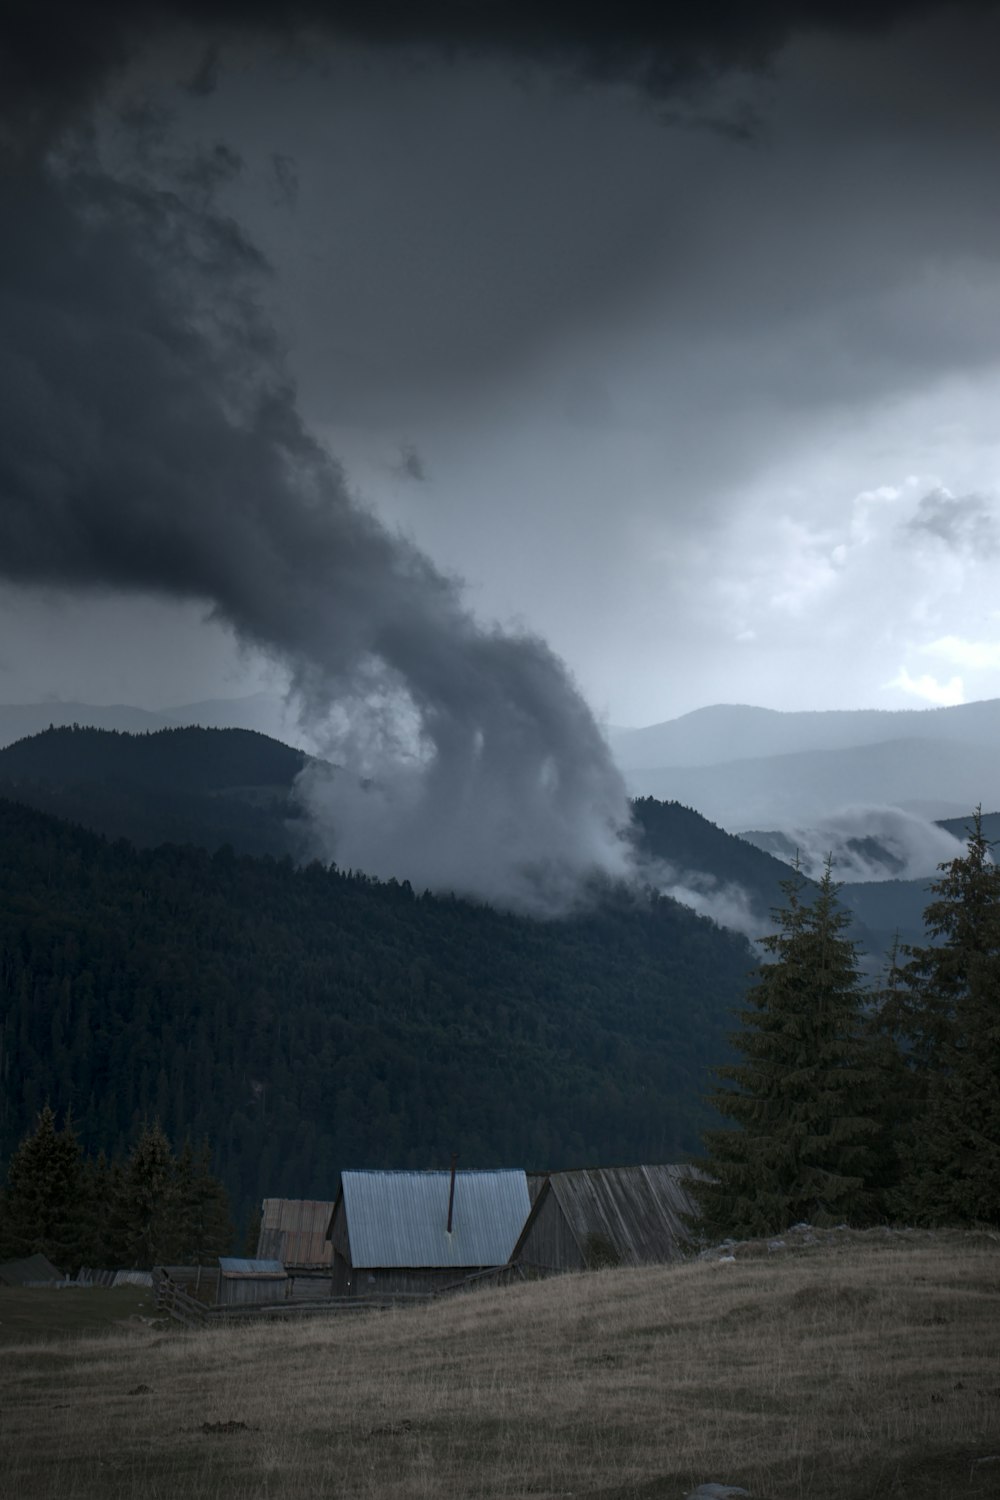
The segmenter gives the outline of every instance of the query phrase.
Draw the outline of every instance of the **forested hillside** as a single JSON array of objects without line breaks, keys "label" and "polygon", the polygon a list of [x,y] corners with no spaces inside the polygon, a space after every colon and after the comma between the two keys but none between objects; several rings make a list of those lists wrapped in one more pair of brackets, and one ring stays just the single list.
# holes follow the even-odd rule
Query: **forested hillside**
[{"label": "forested hillside", "polygon": [[172,1139],[212,1140],[215,1164],[241,1213],[263,1194],[330,1196],[334,1174],[344,1166],[431,1166],[458,1150],[464,1164],[556,1167],[582,1163],[674,1159],[695,1148],[706,1117],[706,1069],[727,1055],[726,1041],[752,959],[746,943],[670,901],[609,892],[599,907],[561,923],[544,923],[323,868],[174,846],[138,852],[9,801],[0,803],[0,1152],[6,1157],[47,1099],[59,1112],[71,1107],[84,1147],[124,1154],[143,1115],[157,1116]]},{"label": "forested hillside", "polygon": [[259,733],[238,729],[177,728],[137,734],[74,726],[52,728],[0,750],[0,793],[108,835],[151,847],[164,842],[193,843],[213,850],[229,843],[239,851],[277,856],[304,853],[304,838],[299,809],[290,793],[295,779],[307,761],[305,754]]},{"label": "forested hillside", "polygon": [[[297,861],[310,855],[308,830],[292,788],[308,757],[265,735],[238,729],[183,728],[136,735],[81,727],[52,728],[0,751],[0,793],[107,835],[148,847],[164,842],[191,843],[214,850],[229,842],[239,852],[292,856]],[[696,811],[678,803],[640,797],[632,805],[639,850],[668,865],[677,875],[702,874],[721,885],[736,884],[746,893],[763,924],[780,896],[779,882],[789,874],[786,864],[709,822]]]},{"label": "forested hillside", "polygon": [[661,860],[681,874],[696,872],[709,875],[721,885],[736,885],[746,894],[753,909],[765,927],[771,910],[782,898],[781,884],[791,873],[787,863],[740,837],[730,834],[692,809],[677,802],[661,802],[651,796],[632,800],[632,811],[640,849],[657,860]]}]

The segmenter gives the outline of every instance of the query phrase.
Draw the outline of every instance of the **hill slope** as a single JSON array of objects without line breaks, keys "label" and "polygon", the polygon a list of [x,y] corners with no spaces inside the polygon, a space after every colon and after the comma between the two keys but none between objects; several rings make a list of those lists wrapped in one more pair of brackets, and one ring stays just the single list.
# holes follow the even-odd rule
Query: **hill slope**
[{"label": "hill slope", "polygon": [[[836,1246],[772,1253],[760,1243],[755,1258],[593,1273],[485,1290],[380,1316],[326,1316],[273,1326],[224,1326],[180,1339],[141,1325],[87,1339],[5,1350],[0,1366],[0,1398],[9,1439],[4,1471],[18,1500],[98,1500],[142,1494],[145,1500],[242,1500],[266,1494],[294,1500],[336,1495],[342,1500],[425,1500],[431,1495],[497,1500],[574,1495],[591,1500],[677,1500],[712,1482],[778,1500],[997,1500],[996,1246],[987,1235],[839,1234]],[[84,1301],[88,1292],[48,1294],[52,1302]]]},{"label": "hill slope", "polygon": [[0,1029],[5,1087],[0,1096],[0,1154],[9,1152],[45,1100],[72,1111],[88,1149],[122,1150],[141,1116],[157,1114],[173,1138],[209,1136],[218,1169],[242,1207],[267,1194],[326,1197],[341,1166],[442,1165],[456,1149],[466,1164],[553,1167],[604,1161],[672,1160],[695,1148],[705,1119],[706,1069],[729,1055],[726,1041],[753,957],[744,941],[663,898],[647,902],[620,894],[571,921],[544,923],[323,869],[177,847],[138,852],[9,802],[0,802]]},{"label": "hill slope", "polygon": [[[235,729],[170,729],[138,736],[77,727],[49,730],[0,750],[0,792],[114,838],[123,836],[144,847],[166,842],[191,843],[214,850],[229,842],[238,852],[308,855],[308,831],[291,791],[307,756],[263,735]],[[744,893],[756,928],[764,929],[770,909],[780,898],[779,881],[788,875],[787,866],[676,802],[659,803],[649,797],[632,805],[641,854],[669,866],[665,885],[682,884],[692,875],[704,896],[735,885]]]},{"label": "hill slope", "polygon": [[765,758],[733,760],[724,765],[629,772],[626,778],[633,795],[676,799],[700,810],[705,816],[731,830],[769,828],[808,823],[847,805],[858,804],[901,806],[934,818],[962,817],[970,807],[1000,805],[1000,756],[995,745],[963,744],[918,739],[893,741],[841,750],[811,751]]},{"label": "hill slope", "polygon": [[868,710],[812,712],[782,712],[745,705],[714,705],[646,728],[614,731],[610,737],[617,762],[628,771],[717,765],[738,759],[752,759],[821,750],[830,751],[894,741],[919,739],[964,744],[1000,744],[1000,698],[949,707],[892,711]]},{"label": "hill slope", "polygon": [[38,734],[50,727],[83,725],[114,731],[143,733],[170,726],[171,721],[168,715],[123,705],[93,705],[76,702],[53,701],[35,704],[0,704],[0,748],[20,739]]},{"label": "hill slope", "polygon": [[170,728],[143,735],[74,726],[50,729],[0,750],[0,793],[105,834],[150,847],[164,842],[191,843],[214,850],[228,843],[241,852],[280,855],[303,852],[305,844],[300,810],[290,794],[295,778],[307,762],[305,754],[258,733],[237,729]]}]

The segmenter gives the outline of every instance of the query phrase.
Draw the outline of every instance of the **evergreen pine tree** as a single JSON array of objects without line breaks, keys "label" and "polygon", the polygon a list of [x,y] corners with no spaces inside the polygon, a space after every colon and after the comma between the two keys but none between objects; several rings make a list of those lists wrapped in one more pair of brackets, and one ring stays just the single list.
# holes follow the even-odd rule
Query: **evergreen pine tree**
[{"label": "evergreen pine tree", "polygon": [[925,910],[925,927],[938,943],[915,949],[905,974],[906,995],[898,1010],[897,1027],[906,1045],[914,1099],[914,1127],[907,1145],[904,1180],[895,1201],[899,1213],[915,1221],[935,1223],[1000,1222],[1000,869],[993,861],[978,808],[969,831],[965,855],[940,866],[941,878],[930,887],[935,898]]},{"label": "evergreen pine tree", "polygon": [[744,1030],[732,1039],[745,1060],[716,1071],[736,1087],[718,1092],[712,1102],[737,1128],[710,1132],[706,1137],[707,1156],[699,1164],[709,1179],[696,1186],[703,1233],[741,1237],[774,1233],[800,1220],[823,1224],[870,1219],[876,1207],[871,1179],[876,1167],[875,1143],[879,1130],[872,1099],[878,1070],[862,1017],[864,997],[853,943],[844,934],[850,918],[838,905],[829,863],[810,906],[802,900],[807,883],[801,872],[782,884],[788,903],[774,913],[779,930],[761,941],[772,960],[761,965],[745,1011],[740,1012]]},{"label": "evergreen pine tree", "polygon": [[170,1144],[158,1121],[144,1125],[124,1167],[112,1233],[124,1263],[129,1266],[148,1269],[158,1263],[171,1262],[180,1234],[174,1160]]},{"label": "evergreen pine tree", "polygon": [[84,1240],[82,1252],[82,1260],[91,1267],[114,1268],[122,1263],[114,1237],[115,1210],[121,1190],[121,1170],[119,1164],[110,1162],[102,1149],[96,1158],[87,1159],[84,1164],[84,1201],[83,1220]]},{"label": "evergreen pine tree", "polygon": [[68,1273],[78,1268],[86,1234],[84,1222],[85,1203],[82,1152],[68,1115],[62,1130],[57,1130],[54,1111],[47,1105],[40,1111],[34,1132],[25,1138],[11,1157],[5,1189],[0,1197],[0,1259],[25,1257],[41,1252],[59,1269]]},{"label": "evergreen pine tree", "polygon": [[185,1264],[208,1264],[229,1250],[234,1233],[228,1196],[223,1185],[212,1171],[211,1154],[208,1142],[204,1141],[198,1153],[193,1152],[189,1138],[185,1143],[177,1160],[175,1174],[176,1221],[178,1232],[178,1244],[172,1255]]},{"label": "evergreen pine tree", "polygon": [[907,974],[910,949],[900,941],[897,933],[889,950],[880,980],[870,995],[867,1025],[877,1076],[876,1097],[879,1101],[879,1130],[873,1144],[876,1160],[873,1181],[882,1210],[890,1216],[894,1213],[904,1162],[909,1152],[919,1114],[917,1085],[911,1061],[900,1041],[902,1019],[908,1012],[910,1004]]}]

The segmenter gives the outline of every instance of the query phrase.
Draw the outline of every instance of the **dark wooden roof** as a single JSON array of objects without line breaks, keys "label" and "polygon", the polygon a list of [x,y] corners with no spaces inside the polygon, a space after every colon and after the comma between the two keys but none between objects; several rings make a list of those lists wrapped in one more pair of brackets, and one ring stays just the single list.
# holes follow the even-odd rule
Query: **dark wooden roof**
[{"label": "dark wooden roof", "polygon": [[286,1268],[329,1269],[332,1263],[332,1246],[326,1238],[334,1204],[327,1200],[292,1200],[271,1198],[263,1200],[261,1223],[257,1247],[257,1258],[280,1260]]},{"label": "dark wooden roof", "polygon": [[553,1194],[586,1264],[593,1261],[595,1246],[611,1252],[618,1263],[626,1265],[657,1264],[677,1258],[690,1237],[682,1216],[696,1210],[687,1187],[696,1171],[685,1164],[588,1169],[551,1173],[539,1193],[510,1260],[519,1260],[548,1195]]}]

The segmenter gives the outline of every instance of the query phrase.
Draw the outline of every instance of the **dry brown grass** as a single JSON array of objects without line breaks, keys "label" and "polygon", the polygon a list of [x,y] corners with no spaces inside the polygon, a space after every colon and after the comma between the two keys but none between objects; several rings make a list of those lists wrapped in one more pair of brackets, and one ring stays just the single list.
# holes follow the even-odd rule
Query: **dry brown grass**
[{"label": "dry brown grass", "polygon": [[[473,1294],[418,1308],[273,1326],[245,1326],[194,1333],[150,1328],[6,1348],[0,1360],[0,1494],[25,1500],[334,1500],[430,1500],[487,1497],[678,1497],[705,1480],[736,1484],[774,1500],[883,1500],[1000,1495],[1000,1244],[994,1236],[850,1237],[850,1248],[631,1272],[606,1271]],[[204,1430],[214,1423],[246,1424],[231,1430]]]}]

